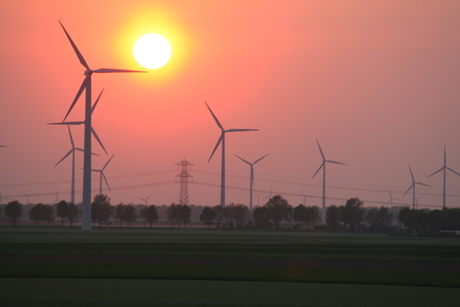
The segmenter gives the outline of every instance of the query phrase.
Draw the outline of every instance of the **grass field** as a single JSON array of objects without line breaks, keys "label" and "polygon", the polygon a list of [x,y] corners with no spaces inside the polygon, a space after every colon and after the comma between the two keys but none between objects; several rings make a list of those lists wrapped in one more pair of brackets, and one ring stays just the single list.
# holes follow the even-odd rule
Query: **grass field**
[{"label": "grass field", "polygon": [[456,306],[460,297],[460,240],[444,238],[420,238],[392,237],[380,234],[321,233],[284,231],[243,231],[204,229],[96,229],[89,231],[66,228],[5,228],[0,228],[0,306],[40,305],[45,306],[79,306],[83,305],[114,306],[150,305],[155,302],[159,306],[243,306],[248,305],[271,306]]}]

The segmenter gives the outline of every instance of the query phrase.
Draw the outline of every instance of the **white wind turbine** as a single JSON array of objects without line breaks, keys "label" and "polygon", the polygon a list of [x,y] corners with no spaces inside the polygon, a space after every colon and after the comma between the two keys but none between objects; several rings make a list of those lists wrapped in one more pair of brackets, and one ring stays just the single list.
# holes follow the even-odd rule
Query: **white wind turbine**
[{"label": "white wind turbine", "polygon": [[321,218],[322,222],[325,222],[326,206],[326,163],[332,163],[336,164],[347,165],[347,164],[335,161],[330,160],[326,160],[325,156],[322,150],[318,140],[317,141],[317,142],[323,161],[319,168],[318,169],[314,174],[312,177],[312,180],[318,172],[323,168],[323,184],[322,199],[322,203]]},{"label": "white wind turbine", "polygon": [[410,164],[409,166],[410,174],[412,179],[412,183],[410,187],[408,189],[403,195],[403,198],[412,188],[413,192],[413,209],[416,209],[416,199],[415,186],[418,185],[416,184],[425,186],[429,187],[433,187],[431,186],[420,182],[416,182],[411,169]]},{"label": "white wind turbine", "polygon": [[221,207],[225,207],[225,133],[230,132],[235,132],[254,131],[258,131],[258,129],[231,129],[225,130],[206,102],[205,103],[216,123],[221,130],[221,134],[213,151],[208,161],[209,162],[220,144],[222,144],[221,149],[222,147],[221,178],[221,188],[220,203]]},{"label": "white wind turbine", "polygon": [[391,189],[388,189],[389,195],[390,193],[390,198],[387,202],[386,204],[390,204],[390,207],[394,206],[393,205],[393,200],[399,200],[398,198],[394,198],[393,199],[392,194],[390,190]]},{"label": "white wind turbine", "polygon": [[148,199],[155,193],[151,193],[147,198],[136,197],[139,199],[140,199],[144,201],[146,208],[148,205]]},{"label": "white wind turbine", "polygon": [[92,96],[91,92],[92,88],[91,77],[93,73],[119,73],[142,72],[141,71],[118,69],[113,69],[101,68],[93,71],[89,66],[60,21],[59,21],[70,43],[80,62],[86,69],[84,73],[85,77],[83,82],[63,121],[65,120],[73,108],[83,91],[84,89],[86,93],[85,105],[84,151],[83,193],[82,206],[82,229],[87,230],[91,229],[91,152],[92,154],[91,145],[91,132],[92,134],[91,117],[92,109],[91,104]]},{"label": "white wind turbine", "polygon": [[254,165],[258,162],[270,154],[267,154],[262,157],[251,163],[244,159],[236,155],[235,156],[241,160],[246,163],[250,166],[250,196],[249,209],[252,213],[253,207],[253,195],[254,177]]},{"label": "white wind turbine", "polygon": [[460,176],[460,174],[448,167],[447,168],[446,161],[446,146],[444,146],[444,163],[442,167],[438,170],[432,174],[427,177],[428,178],[432,176],[441,171],[443,171],[443,203],[442,208],[446,208],[446,170],[448,170]]},{"label": "white wind turbine", "polygon": [[307,196],[304,192],[302,188],[301,187],[301,191],[303,195],[303,205],[306,206],[306,200]]},{"label": "white wind turbine", "polygon": [[110,192],[111,190],[106,177],[104,173],[104,171],[107,166],[113,158],[114,157],[114,153],[112,156],[105,164],[102,168],[103,169],[91,169],[91,171],[100,173],[100,193],[98,194],[102,195],[102,180],[103,178]]},{"label": "white wind turbine", "polygon": [[[74,141],[73,138],[70,127],[70,124],[67,124],[71,145],[72,147],[66,155],[53,166],[55,167],[58,165],[70,155],[72,155],[72,159],[71,168],[72,168],[71,175],[71,203],[75,203],[75,152],[78,151],[84,152],[84,150],[80,148],[75,147]],[[100,156],[94,153],[92,154],[95,155]],[[61,123],[55,123],[56,124],[63,124]],[[54,123],[50,123],[50,124],[54,124]]]}]

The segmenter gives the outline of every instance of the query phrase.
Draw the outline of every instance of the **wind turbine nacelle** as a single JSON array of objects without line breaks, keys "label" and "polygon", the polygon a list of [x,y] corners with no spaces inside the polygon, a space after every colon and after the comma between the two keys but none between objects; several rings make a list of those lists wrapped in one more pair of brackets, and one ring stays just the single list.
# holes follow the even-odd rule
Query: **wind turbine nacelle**
[{"label": "wind turbine nacelle", "polygon": [[91,69],[87,69],[84,73],[85,76],[91,76],[93,72]]}]

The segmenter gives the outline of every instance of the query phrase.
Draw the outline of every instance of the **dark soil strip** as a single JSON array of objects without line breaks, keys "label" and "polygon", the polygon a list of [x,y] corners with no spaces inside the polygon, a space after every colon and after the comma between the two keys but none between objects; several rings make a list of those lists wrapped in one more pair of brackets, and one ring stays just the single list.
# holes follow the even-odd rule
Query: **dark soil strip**
[{"label": "dark soil strip", "polygon": [[90,263],[94,264],[101,263],[141,264],[200,265],[241,266],[291,267],[314,268],[333,268],[342,269],[346,268],[357,269],[372,269],[395,270],[430,271],[460,272],[460,265],[455,264],[419,263],[421,262],[411,263],[370,261],[339,261],[329,260],[325,261],[321,260],[275,259],[255,259],[225,258],[220,259],[216,258],[187,258],[145,257],[100,256],[61,256],[39,255],[35,256],[23,255],[0,255],[0,262],[5,263]]}]

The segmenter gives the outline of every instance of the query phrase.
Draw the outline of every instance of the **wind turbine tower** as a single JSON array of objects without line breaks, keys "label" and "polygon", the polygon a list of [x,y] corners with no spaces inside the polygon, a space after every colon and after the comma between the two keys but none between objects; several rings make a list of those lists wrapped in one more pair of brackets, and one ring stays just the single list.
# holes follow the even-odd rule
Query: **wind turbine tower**
[{"label": "wind turbine tower", "polygon": [[260,129],[231,129],[225,130],[206,102],[205,103],[214,119],[217,125],[221,130],[221,134],[213,151],[208,161],[209,162],[220,144],[222,144],[221,148],[222,148],[221,171],[221,188],[220,203],[221,207],[225,207],[225,133],[230,132],[238,132],[253,131],[257,131]]},{"label": "wind turbine tower", "polygon": [[410,174],[412,179],[412,183],[410,187],[408,189],[403,195],[403,198],[412,188],[413,196],[413,209],[417,209],[417,201],[415,191],[415,186],[418,185],[416,184],[425,186],[429,187],[433,187],[431,186],[420,182],[416,182],[411,169],[410,164],[409,166]]},{"label": "wind turbine tower", "polygon": [[454,173],[459,176],[460,176],[460,174],[452,169],[446,166],[446,146],[444,146],[444,163],[442,167],[438,170],[432,174],[428,176],[428,178],[432,176],[441,171],[443,171],[443,203],[442,208],[446,208],[446,170],[448,170]]},{"label": "wind turbine tower", "polygon": [[104,171],[107,166],[113,158],[114,156],[113,154],[112,156],[105,164],[102,168],[103,169],[92,169],[91,171],[95,172],[99,172],[100,174],[100,190],[99,194],[102,195],[102,180],[103,178],[105,182],[109,191],[111,190],[108,183],[107,179],[104,173]]},{"label": "wind turbine tower", "polygon": [[184,159],[180,162],[175,164],[179,167],[180,173],[176,175],[176,181],[178,177],[179,178],[180,186],[180,190],[179,201],[181,205],[187,205],[188,207],[188,186],[189,178],[193,180],[193,176],[189,174],[188,170],[189,171],[193,165]]},{"label": "wind turbine tower", "polygon": [[398,198],[394,198],[393,199],[392,194],[389,188],[388,191],[390,195],[390,197],[387,203],[385,204],[390,204],[390,208],[391,207],[393,206],[393,200],[399,200]]},{"label": "wind turbine tower", "polygon": [[251,163],[240,157],[236,155],[235,156],[241,160],[246,163],[250,166],[250,196],[249,209],[252,213],[253,207],[253,195],[254,177],[254,165],[258,162],[270,154],[267,154],[262,157],[256,160],[252,163]]},{"label": "wind turbine tower", "polygon": [[91,137],[92,129],[91,120],[92,108],[91,104],[92,98],[92,86],[91,77],[93,73],[119,73],[142,72],[144,71],[139,71],[119,69],[113,69],[101,68],[96,70],[92,70],[87,63],[61,22],[59,22],[80,62],[84,67],[86,69],[84,73],[85,77],[82,84],[63,121],[64,122],[76,103],[84,89],[86,92],[85,102],[84,139],[84,160],[83,183],[82,212],[82,229],[87,230],[91,229],[91,152],[92,154],[91,145]]},{"label": "wind turbine tower", "polygon": [[347,164],[335,161],[329,160],[326,159],[318,140],[317,141],[317,142],[323,161],[319,168],[318,169],[311,178],[313,179],[317,173],[321,170],[321,167],[323,169],[323,173],[322,202],[321,219],[323,223],[325,222],[326,208],[326,164],[329,163],[339,164],[343,165],[347,165]]}]

